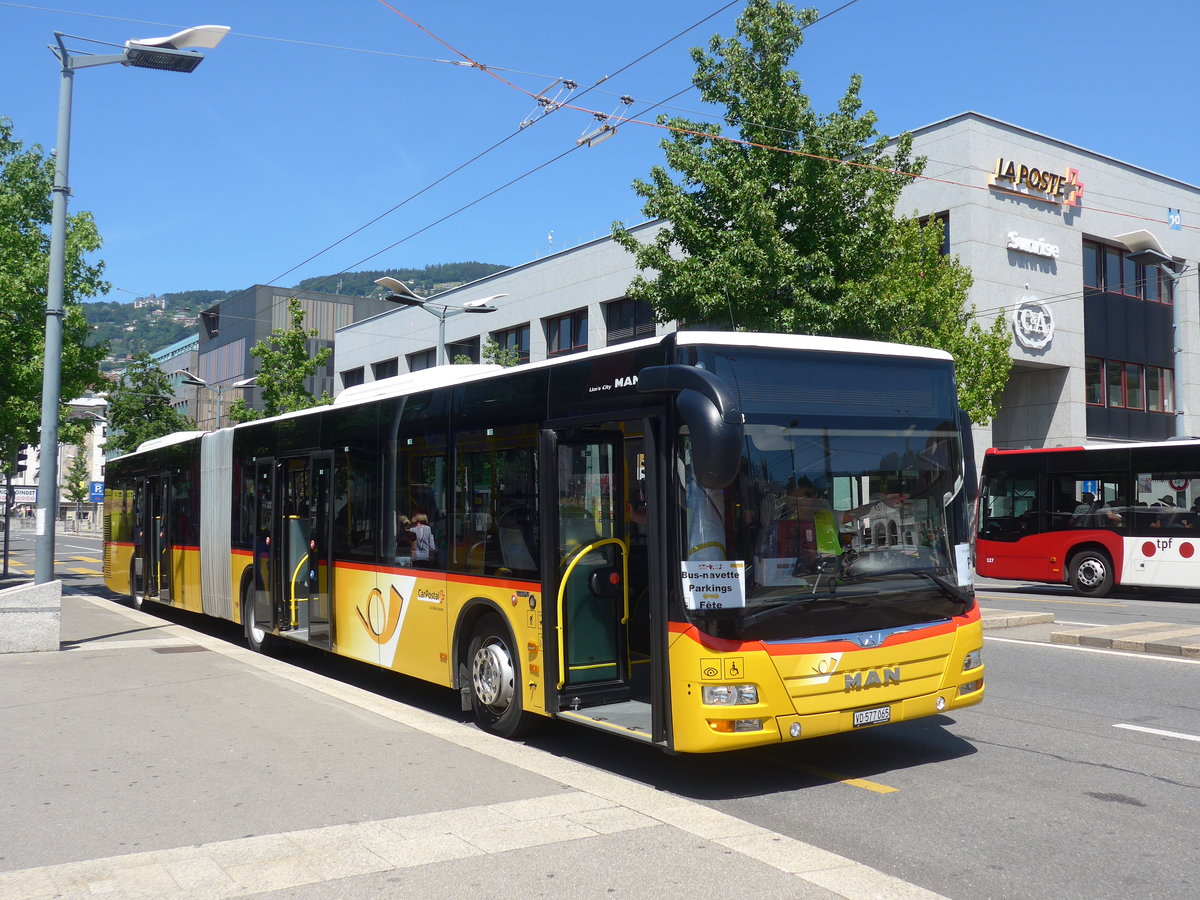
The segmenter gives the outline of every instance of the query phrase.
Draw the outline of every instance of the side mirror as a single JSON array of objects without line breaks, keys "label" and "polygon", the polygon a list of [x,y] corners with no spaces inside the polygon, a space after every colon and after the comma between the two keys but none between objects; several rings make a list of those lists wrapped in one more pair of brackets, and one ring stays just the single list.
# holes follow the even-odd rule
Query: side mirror
[{"label": "side mirror", "polygon": [[964,485],[969,503],[973,503],[977,500],[979,493],[979,485],[975,462],[972,425],[969,414],[963,409],[959,407],[958,414],[958,426],[961,437],[964,471]]},{"label": "side mirror", "polygon": [[678,394],[677,405],[692,438],[692,453],[695,476],[701,486],[708,489],[721,489],[732,483],[738,472],[742,451],[744,417],[738,408],[731,392],[724,381],[706,370],[692,366],[673,364],[644,368],[638,375],[638,392],[661,392]]}]

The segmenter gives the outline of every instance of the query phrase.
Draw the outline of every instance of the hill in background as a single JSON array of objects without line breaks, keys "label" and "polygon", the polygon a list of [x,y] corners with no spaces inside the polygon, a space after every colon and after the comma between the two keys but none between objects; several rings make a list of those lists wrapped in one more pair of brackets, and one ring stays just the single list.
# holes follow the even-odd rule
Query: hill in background
[{"label": "hill in background", "polygon": [[[108,343],[109,353],[102,367],[106,372],[123,367],[127,360],[141,352],[153,353],[196,333],[199,312],[239,292],[235,291],[193,290],[139,298],[131,302],[98,301],[84,304],[85,315],[93,330],[91,344]],[[420,269],[398,269],[344,273],[307,279],[289,289],[320,291],[354,297],[378,295],[383,290],[373,283],[377,278],[387,275],[405,282],[420,296],[430,296],[473,281],[509,267],[473,261],[430,265]]]}]

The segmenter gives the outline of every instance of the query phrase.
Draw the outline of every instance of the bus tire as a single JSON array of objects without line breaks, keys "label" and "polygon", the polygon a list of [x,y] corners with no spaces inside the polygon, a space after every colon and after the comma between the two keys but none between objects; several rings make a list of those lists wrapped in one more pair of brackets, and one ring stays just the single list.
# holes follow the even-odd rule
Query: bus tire
[{"label": "bus tire", "polygon": [[143,610],[146,602],[145,591],[144,576],[138,573],[137,559],[133,559],[130,563],[129,582],[129,595],[132,607],[137,610]]},{"label": "bus tire", "polygon": [[1106,552],[1097,549],[1081,551],[1073,555],[1070,562],[1069,573],[1070,582],[1075,592],[1081,595],[1101,597],[1107,595],[1113,584],[1112,564]]},{"label": "bus tire", "polygon": [[247,645],[252,651],[266,655],[271,655],[275,652],[277,638],[256,624],[253,593],[248,592],[243,594],[242,605],[242,618]]},{"label": "bus tire", "polygon": [[512,640],[500,619],[493,615],[487,615],[478,623],[470,641],[468,652],[470,699],[473,712],[479,726],[484,730],[505,738],[516,738],[528,732],[536,723],[535,717],[523,711],[518,656],[513,652]]}]

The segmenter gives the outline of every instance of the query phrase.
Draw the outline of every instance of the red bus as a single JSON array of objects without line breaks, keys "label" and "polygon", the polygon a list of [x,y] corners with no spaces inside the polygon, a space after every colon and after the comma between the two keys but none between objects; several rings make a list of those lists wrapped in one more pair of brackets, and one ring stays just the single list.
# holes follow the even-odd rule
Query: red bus
[{"label": "red bus", "polygon": [[1193,588],[1200,580],[1200,440],[1172,440],[1160,443],[1138,443],[1029,450],[988,450],[985,456],[977,523],[976,570],[981,577],[1070,584],[1079,595],[1103,596],[1116,586]]}]

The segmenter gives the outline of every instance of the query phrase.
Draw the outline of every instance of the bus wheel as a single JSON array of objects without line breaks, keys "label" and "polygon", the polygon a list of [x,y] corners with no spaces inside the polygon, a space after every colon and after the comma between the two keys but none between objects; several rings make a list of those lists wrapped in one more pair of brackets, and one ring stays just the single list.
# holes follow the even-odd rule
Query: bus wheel
[{"label": "bus wheel", "polygon": [[1107,554],[1099,550],[1086,550],[1076,554],[1071,558],[1069,574],[1071,585],[1078,594],[1092,596],[1105,596],[1112,587],[1113,581],[1111,564]]},{"label": "bus wheel", "polygon": [[129,596],[134,609],[141,610],[145,607],[145,587],[142,575],[138,573],[137,559],[131,561],[129,578],[130,590]]},{"label": "bus wheel", "polygon": [[471,705],[478,724],[486,731],[508,738],[515,738],[527,732],[535,722],[534,718],[523,711],[517,663],[505,628],[496,616],[487,616],[479,623],[469,645]]},{"label": "bus wheel", "polygon": [[276,637],[257,625],[255,617],[255,612],[253,596],[248,594],[243,596],[242,605],[242,616],[247,644],[253,652],[270,655],[274,650]]}]

